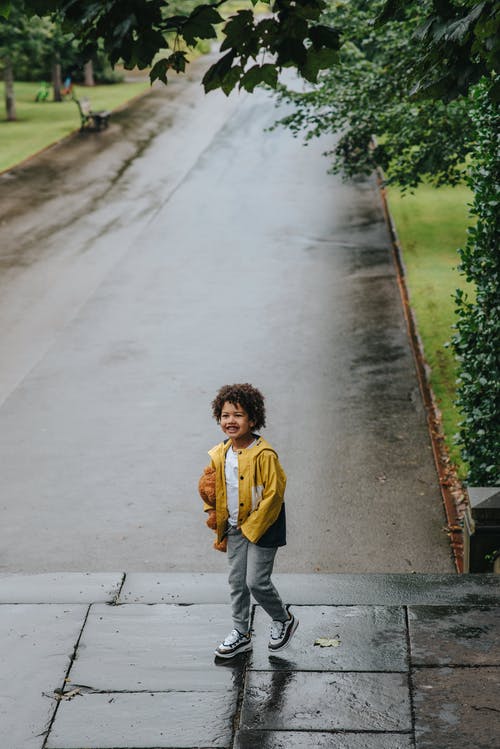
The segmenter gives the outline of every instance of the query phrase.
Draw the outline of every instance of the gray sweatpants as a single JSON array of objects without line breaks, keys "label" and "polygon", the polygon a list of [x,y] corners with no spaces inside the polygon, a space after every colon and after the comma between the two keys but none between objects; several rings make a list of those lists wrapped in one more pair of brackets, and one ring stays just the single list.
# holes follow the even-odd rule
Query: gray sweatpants
[{"label": "gray sweatpants", "polygon": [[251,594],[274,621],[287,621],[288,613],[278,592],[271,581],[271,577],[277,548],[264,548],[250,542],[244,537],[240,530],[230,526],[228,533],[228,540],[227,551],[229,566],[229,582],[234,628],[243,633],[248,633],[250,624],[250,598]]}]

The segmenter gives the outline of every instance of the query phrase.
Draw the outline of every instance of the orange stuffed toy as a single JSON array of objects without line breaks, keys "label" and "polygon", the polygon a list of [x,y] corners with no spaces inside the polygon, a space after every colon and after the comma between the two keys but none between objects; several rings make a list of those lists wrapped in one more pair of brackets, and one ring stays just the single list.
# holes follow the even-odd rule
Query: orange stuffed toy
[{"label": "orange stuffed toy", "polygon": [[[216,512],[215,508],[216,502],[216,473],[214,467],[206,466],[200,479],[198,487],[200,496],[205,503],[209,505],[212,509],[209,510],[206,525],[213,530],[217,531],[216,520]],[[219,543],[216,539],[213,545],[214,549],[224,552],[227,550],[227,536]]]}]

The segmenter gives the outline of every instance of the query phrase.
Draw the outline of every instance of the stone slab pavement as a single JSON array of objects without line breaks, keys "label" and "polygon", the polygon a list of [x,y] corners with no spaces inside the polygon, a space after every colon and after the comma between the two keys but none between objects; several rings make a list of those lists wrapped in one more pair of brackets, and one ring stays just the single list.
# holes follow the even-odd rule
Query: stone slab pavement
[{"label": "stone slab pavement", "polygon": [[214,647],[231,627],[228,591],[223,573],[120,573],[0,574],[0,745],[2,749],[318,749],[452,749],[498,749],[500,745],[500,583],[496,575],[394,574],[276,574],[273,579],[301,623],[290,646],[279,655],[268,655],[267,644],[269,621],[258,605],[253,609],[253,652],[226,662],[214,659]]}]

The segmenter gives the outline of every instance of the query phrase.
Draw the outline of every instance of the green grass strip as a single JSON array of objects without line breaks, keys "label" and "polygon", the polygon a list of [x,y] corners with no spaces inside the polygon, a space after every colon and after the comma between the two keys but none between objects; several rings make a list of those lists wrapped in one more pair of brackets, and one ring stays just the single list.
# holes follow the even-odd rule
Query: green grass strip
[{"label": "green grass strip", "polygon": [[456,268],[460,260],[456,249],[465,244],[469,220],[467,204],[471,201],[471,192],[464,186],[435,188],[423,184],[411,195],[401,196],[397,189],[388,189],[389,205],[396,227],[407,272],[407,283],[412,307],[422,341],[426,360],[431,369],[430,382],[441,414],[446,441],[452,460],[458,467],[460,477],[465,474],[459,451],[453,442],[460,416],[455,406],[457,367],[452,350],[445,345],[451,338],[455,315],[454,295],[457,288],[466,288],[467,284]]},{"label": "green grass strip", "polygon": [[[35,82],[15,82],[15,88],[17,121],[8,123],[5,119],[5,108],[0,109],[0,171],[10,168],[46,147],[58,141],[74,131],[80,129],[80,118],[76,104],[70,98],[58,103],[49,100],[44,102],[35,102],[35,97],[40,85]],[[76,85],[74,89],[77,98],[88,97],[94,110],[113,110],[138,95],[151,89],[148,81],[101,85],[89,88]]]}]

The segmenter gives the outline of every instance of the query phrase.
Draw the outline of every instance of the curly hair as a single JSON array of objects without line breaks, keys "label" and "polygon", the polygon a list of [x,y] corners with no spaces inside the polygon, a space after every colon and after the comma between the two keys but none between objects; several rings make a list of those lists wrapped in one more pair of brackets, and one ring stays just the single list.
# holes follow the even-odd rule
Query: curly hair
[{"label": "curly hair", "polygon": [[250,421],[254,422],[254,428],[258,430],[266,425],[266,417],[265,412],[264,397],[260,391],[248,383],[241,384],[225,385],[221,387],[212,403],[212,411],[215,419],[220,422],[223,407],[226,402],[243,407],[249,417]]}]

